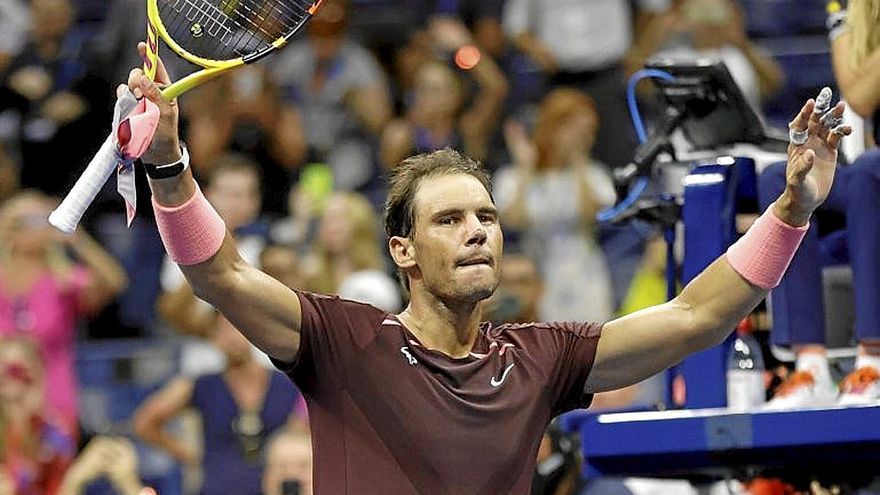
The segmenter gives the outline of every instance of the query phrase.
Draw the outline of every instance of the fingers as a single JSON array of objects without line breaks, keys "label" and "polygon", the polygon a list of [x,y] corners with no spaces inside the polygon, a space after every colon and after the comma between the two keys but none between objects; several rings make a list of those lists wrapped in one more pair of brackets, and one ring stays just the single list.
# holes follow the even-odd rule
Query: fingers
[{"label": "fingers", "polygon": [[808,123],[813,113],[815,106],[815,100],[809,98],[793,121],[789,124],[789,128],[799,132],[806,131],[808,127]]},{"label": "fingers", "polygon": [[841,125],[845,108],[845,104],[843,101],[839,101],[835,107],[824,114],[820,120],[822,124],[830,130],[840,125]]},{"label": "fingers", "polygon": [[826,86],[827,87],[823,87],[816,99],[815,109],[813,113],[820,115],[824,114],[830,107],[831,103],[832,96],[832,92],[830,88]]},{"label": "fingers", "polygon": [[852,132],[852,127],[848,125],[843,125],[841,124],[832,129],[827,139],[828,146],[834,149],[837,149],[842,138],[851,134]]},{"label": "fingers", "polygon": [[[157,57],[157,67],[155,79],[155,82],[161,86],[167,85],[171,84],[171,80],[163,61],[162,61],[161,57]],[[142,59],[146,59],[146,53],[147,47],[145,42],[138,42],[138,50]]]},{"label": "fingers", "polygon": [[130,71],[128,82],[128,86],[135,97],[139,99],[145,97],[157,105],[158,105],[163,114],[169,110],[169,102],[165,99],[156,83],[150,80],[140,68],[135,68]]},{"label": "fingers", "polygon": [[135,68],[130,71],[128,79],[128,88],[138,100],[144,96],[144,90],[147,85],[152,85],[153,83],[148,79],[141,68]]}]

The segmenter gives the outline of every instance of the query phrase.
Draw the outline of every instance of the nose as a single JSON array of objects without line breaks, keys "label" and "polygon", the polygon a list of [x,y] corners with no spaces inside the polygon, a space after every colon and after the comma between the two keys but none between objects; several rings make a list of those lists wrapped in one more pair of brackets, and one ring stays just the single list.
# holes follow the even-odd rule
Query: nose
[{"label": "nose", "polygon": [[469,215],[466,225],[469,233],[466,245],[481,245],[485,243],[487,239],[487,234],[485,228],[476,215]]}]

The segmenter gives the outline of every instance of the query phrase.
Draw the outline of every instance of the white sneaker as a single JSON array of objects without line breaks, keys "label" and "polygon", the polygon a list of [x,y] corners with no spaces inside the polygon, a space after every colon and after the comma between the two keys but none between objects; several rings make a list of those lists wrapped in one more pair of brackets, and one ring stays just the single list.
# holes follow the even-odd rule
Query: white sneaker
[{"label": "white sneaker", "polygon": [[856,405],[870,405],[880,402],[880,373],[876,368],[869,366],[865,366],[852,371],[840,384],[841,394],[836,404],[845,406]]},{"label": "white sneaker", "polygon": [[762,410],[775,410],[821,408],[834,405],[837,395],[836,391],[832,383],[818,383],[812,374],[807,371],[796,371],[785,380],[779,387],[774,397],[762,406]]}]

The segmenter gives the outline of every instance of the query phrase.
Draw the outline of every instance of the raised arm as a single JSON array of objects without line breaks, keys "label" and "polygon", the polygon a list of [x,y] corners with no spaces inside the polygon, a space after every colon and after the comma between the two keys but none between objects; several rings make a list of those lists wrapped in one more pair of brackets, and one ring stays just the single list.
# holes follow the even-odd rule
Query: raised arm
[{"label": "raised arm", "polygon": [[[607,391],[636,383],[678,362],[687,355],[721,343],[733,329],[765,296],[782,275],[799,243],[798,227],[803,231],[812,213],[825,199],[829,193],[836,166],[837,147],[842,136],[851,133],[850,128],[828,119],[830,125],[839,124],[832,133],[830,126],[821,124],[819,114],[813,112],[815,102],[811,99],[804,106],[792,124],[794,137],[802,130],[808,137],[802,145],[789,144],[786,191],[737,244],[716,260],[685,287],[680,295],[668,303],[646,309],[607,323],[600,339],[594,364],[586,385],[587,392]],[[843,104],[839,103],[831,114],[838,119],[843,115]]]},{"label": "raised arm", "polygon": [[[287,287],[245,262],[239,255],[232,238],[225,229],[219,217],[198,189],[190,169],[169,178],[150,179],[157,219],[166,248],[178,263],[196,295],[213,305],[255,345],[270,356],[288,363],[295,358],[299,345],[299,332],[301,321],[301,309],[297,295]],[[144,96],[159,106],[161,116],[159,125],[150,148],[143,157],[144,162],[158,165],[176,163],[182,157],[178,133],[178,108],[176,102],[165,101],[156,85],[146,77],[140,69],[133,69],[128,84],[135,96]],[[160,84],[170,82],[160,61],[157,80]],[[143,55],[144,45],[140,44],[139,49]]]}]

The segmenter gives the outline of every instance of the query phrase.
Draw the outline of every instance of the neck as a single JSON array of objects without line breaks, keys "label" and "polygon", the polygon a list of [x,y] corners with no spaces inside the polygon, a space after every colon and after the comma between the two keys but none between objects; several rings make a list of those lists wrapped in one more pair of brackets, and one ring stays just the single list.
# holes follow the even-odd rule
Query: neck
[{"label": "neck", "polygon": [[398,317],[426,348],[442,352],[450,357],[459,358],[467,356],[472,349],[478,334],[482,312],[482,302],[471,303],[443,301],[425,291],[413,291],[409,305]]},{"label": "neck", "polygon": [[226,372],[231,375],[252,375],[262,370],[262,368],[256,360],[249,356],[248,358],[238,362],[233,362],[226,367]]},{"label": "neck", "polygon": [[34,416],[30,409],[23,406],[19,407],[18,405],[7,405],[2,412],[0,416],[5,416],[7,422],[10,428],[15,431],[20,431],[27,426],[28,421]]},{"label": "neck", "polygon": [[567,168],[574,165],[580,166],[589,163],[589,155],[584,150],[576,149],[574,150],[561,150],[551,153],[548,157],[547,164],[553,169],[558,169]]}]

